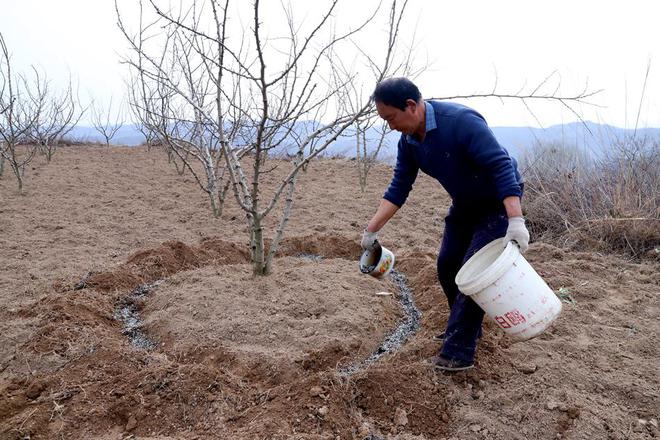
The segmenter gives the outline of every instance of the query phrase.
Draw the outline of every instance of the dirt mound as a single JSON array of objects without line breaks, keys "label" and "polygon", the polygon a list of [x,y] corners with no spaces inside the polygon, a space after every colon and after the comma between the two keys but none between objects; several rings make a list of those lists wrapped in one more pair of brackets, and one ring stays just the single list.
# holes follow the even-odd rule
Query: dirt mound
[{"label": "dirt mound", "polygon": [[102,291],[111,291],[132,288],[139,284],[150,283],[181,271],[199,267],[204,264],[234,264],[248,261],[247,252],[234,243],[214,238],[204,240],[197,246],[189,246],[179,241],[168,241],[156,248],[139,251],[129,257],[127,262],[115,269],[110,271],[91,274],[84,282],[84,286],[95,288]]},{"label": "dirt mound", "polygon": [[[111,291],[131,288],[139,284],[149,283],[184,270],[200,267],[207,264],[222,265],[244,263],[249,261],[248,249],[216,237],[203,239],[197,246],[190,246],[178,241],[168,241],[155,248],[142,250],[131,255],[125,263],[113,270],[90,274],[83,282],[85,287],[91,287],[104,291]],[[326,235],[321,234],[313,236],[284,238],[278,252],[278,256],[289,256],[312,255],[328,258],[344,258],[353,260],[359,258],[360,248],[358,244],[338,235]]]},{"label": "dirt mound", "polygon": [[[142,268],[148,278],[163,274],[149,271],[155,261],[168,271],[181,271],[141,296],[140,310],[145,322],[144,330],[158,343],[155,351],[127,349],[128,343],[111,318],[113,308],[124,293],[117,292],[114,298],[95,288],[67,292],[53,301],[42,301],[32,310],[41,318],[36,338],[20,350],[28,359],[38,355],[41,361],[27,370],[12,370],[16,376],[28,374],[30,378],[5,382],[3,392],[10,397],[0,408],[0,413],[12,428],[0,432],[15,439],[47,432],[46,438],[62,429],[82,435],[77,426],[89,428],[88,417],[99,418],[91,432],[129,432],[146,436],[164,432],[180,432],[195,424],[196,431],[248,438],[260,432],[265,435],[296,430],[346,438],[354,434],[351,420],[363,411],[348,411],[342,402],[367,382],[339,385],[336,368],[368,356],[395,324],[401,310],[391,296],[375,296],[376,291],[394,290],[394,286],[359,274],[353,260],[335,259],[314,260],[303,257],[284,257],[278,261],[279,271],[269,278],[253,278],[249,264],[211,265],[186,271],[181,268],[202,264],[190,247],[170,242],[156,249],[135,253],[123,267]],[[380,426],[388,426],[388,410],[376,408],[389,402],[366,404],[368,420],[384,420],[369,425],[371,432],[380,432]],[[287,414],[302,414],[296,421],[283,423]],[[261,414],[258,428],[253,423],[256,414]],[[322,245],[301,250],[323,249]],[[72,407],[63,418],[64,408]]]},{"label": "dirt mound", "polygon": [[204,262],[210,262],[213,264],[236,264],[248,262],[249,260],[248,250],[246,246],[241,246],[235,243],[224,240],[218,237],[213,238],[206,238],[202,240],[197,248],[197,253],[202,255],[200,259]]},{"label": "dirt mound", "polygon": [[151,276],[162,276],[183,270],[189,269],[197,266],[200,261],[200,256],[190,247],[179,241],[169,241],[164,243],[157,249],[138,252],[129,258],[127,265],[135,266],[139,268],[145,273]]},{"label": "dirt mound", "polygon": [[317,366],[336,366],[344,357],[349,360],[368,355],[375,350],[387,331],[393,329],[400,313],[397,302],[391,297],[375,296],[376,292],[384,290],[394,291],[394,286],[360,274],[354,262],[341,259],[326,259],[316,262],[303,258],[285,257],[277,260],[279,270],[266,278],[254,278],[250,264],[211,266],[174,275],[145,296],[142,314],[146,331],[170,350],[186,352],[198,344],[209,345],[215,342],[249,358],[276,359],[281,368],[288,369],[301,362],[315,349],[327,353],[334,352],[336,344],[342,347],[330,361],[316,362]]},{"label": "dirt mound", "polygon": [[372,421],[373,431],[382,433],[406,431],[416,435],[423,435],[423,438],[439,438],[444,431],[452,415],[447,400],[436,398],[440,395],[445,396],[448,392],[447,384],[434,379],[434,373],[430,368],[417,364],[404,365],[385,362],[384,364],[364,372],[353,380],[350,387],[355,404],[361,411],[363,417]]}]

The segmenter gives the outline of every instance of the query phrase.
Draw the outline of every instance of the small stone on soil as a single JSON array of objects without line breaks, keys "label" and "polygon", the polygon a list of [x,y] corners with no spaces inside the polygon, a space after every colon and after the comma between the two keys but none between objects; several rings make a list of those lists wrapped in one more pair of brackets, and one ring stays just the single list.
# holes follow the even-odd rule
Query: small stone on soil
[{"label": "small stone on soil", "polygon": [[315,386],[310,389],[310,396],[313,397],[317,397],[323,393],[323,391],[322,387],[318,386]]},{"label": "small stone on soil", "polygon": [[128,420],[128,421],[125,428],[127,432],[128,431],[131,431],[137,427],[137,421],[135,417],[133,416],[131,416]]},{"label": "small stone on soil", "polygon": [[574,419],[578,418],[581,412],[579,408],[575,407],[572,407],[567,410],[567,412],[568,416],[573,419]]},{"label": "small stone on soil", "polygon": [[537,365],[533,364],[523,364],[516,366],[516,368],[519,372],[521,372],[525,374],[530,374],[534,373],[537,369]]},{"label": "small stone on soil", "polygon": [[34,400],[37,399],[45,388],[45,384],[36,382],[29,386],[26,392],[26,397],[30,399],[30,400]]},{"label": "small stone on soil", "polygon": [[406,426],[408,423],[407,412],[401,408],[397,408],[395,412],[394,421],[397,426]]},{"label": "small stone on soil", "polygon": [[480,431],[483,428],[479,425],[477,424],[473,424],[469,427],[471,431],[475,432],[475,433]]},{"label": "small stone on soil", "polygon": [[370,433],[371,429],[368,423],[364,422],[363,422],[360,427],[358,431],[358,434],[360,438],[364,438],[368,436]]}]

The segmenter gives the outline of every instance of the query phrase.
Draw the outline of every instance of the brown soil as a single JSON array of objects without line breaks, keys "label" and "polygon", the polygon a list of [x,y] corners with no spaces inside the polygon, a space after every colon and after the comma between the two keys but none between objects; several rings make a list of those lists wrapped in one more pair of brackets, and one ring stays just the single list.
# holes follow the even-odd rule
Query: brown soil
[{"label": "brown soil", "polygon": [[[19,195],[7,170],[0,185],[0,439],[198,439],[215,438],[240,439],[640,439],[660,436],[659,318],[660,261],[651,259],[638,263],[594,252],[568,252],[549,243],[534,242],[525,256],[549,284],[568,301],[557,323],[539,338],[515,344],[488,321],[474,371],[441,375],[424,364],[439,346],[431,337],[443,329],[448,309],[435,277],[435,257],[448,200],[436,182],[421,176],[407,204],[381,233],[382,243],[397,254],[397,269],[405,274],[422,315],[422,328],[399,349],[351,376],[340,374],[341,369],[366,359],[398,324],[402,313],[395,297],[375,295],[381,291],[396,292],[396,285],[359,274],[357,261],[361,229],[376,207],[392,171],[384,165],[373,170],[368,191],[361,195],[354,163],[346,160],[317,161],[300,178],[293,214],[272,275],[254,279],[248,262],[246,225],[233,200],[229,200],[221,220],[212,218],[207,200],[190,175],[178,176],[161,152],[119,148],[71,147],[58,151],[50,165],[38,159],[28,172],[25,195]],[[141,316],[143,333],[156,345],[153,349],[136,348],[122,331],[116,310],[130,298]],[[288,166],[281,161],[268,181],[275,185]],[[131,295],[137,286],[159,282],[142,295]],[[265,226],[271,233],[278,217],[275,211]]]}]

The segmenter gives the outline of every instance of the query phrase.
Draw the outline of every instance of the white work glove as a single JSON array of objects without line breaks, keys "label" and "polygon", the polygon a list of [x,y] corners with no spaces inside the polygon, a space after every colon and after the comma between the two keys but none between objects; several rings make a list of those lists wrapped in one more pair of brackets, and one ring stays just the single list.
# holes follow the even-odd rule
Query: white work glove
[{"label": "white work glove", "polygon": [[525,221],[523,217],[518,216],[516,217],[512,217],[508,219],[509,222],[505,237],[504,238],[504,243],[505,247],[510,241],[515,241],[518,245],[520,249],[521,253],[523,253],[527,250],[529,243],[530,236],[528,231],[525,225]]},{"label": "white work glove", "polygon": [[376,232],[372,232],[368,231],[365,229],[363,233],[363,236],[361,241],[361,245],[362,249],[366,250],[370,250],[374,249],[378,237]]}]

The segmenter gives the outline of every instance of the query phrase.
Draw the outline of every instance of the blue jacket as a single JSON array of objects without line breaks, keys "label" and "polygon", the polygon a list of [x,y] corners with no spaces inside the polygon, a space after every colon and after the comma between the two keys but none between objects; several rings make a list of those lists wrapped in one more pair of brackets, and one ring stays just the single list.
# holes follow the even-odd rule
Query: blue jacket
[{"label": "blue jacket", "polygon": [[516,162],[498,142],[482,116],[474,110],[462,105],[448,102],[426,101],[426,136],[421,144],[411,136],[402,135],[399,141],[397,160],[392,180],[384,196],[390,202],[400,207],[405,203],[419,170],[437,179],[449,194],[456,208],[474,209],[480,206],[494,206],[508,196],[522,196],[522,178],[518,171]]}]

